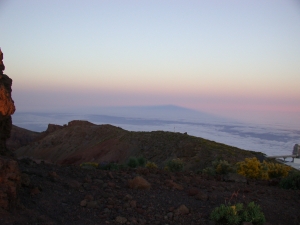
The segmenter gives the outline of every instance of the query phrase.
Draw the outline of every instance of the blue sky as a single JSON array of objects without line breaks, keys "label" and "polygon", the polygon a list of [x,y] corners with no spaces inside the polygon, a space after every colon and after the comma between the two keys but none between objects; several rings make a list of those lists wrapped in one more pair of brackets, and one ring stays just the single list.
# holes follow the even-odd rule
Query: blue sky
[{"label": "blue sky", "polygon": [[283,123],[289,125],[300,125],[300,3],[295,0],[251,0],[170,1],[120,1],[76,1],[0,0],[0,17],[1,23],[0,46],[4,53],[5,73],[13,79],[13,97],[19,111],[45,110],[60,111],[77,107],[100,106],[153,105],[172,104],[243,120],[257,122],[266,121]]}]

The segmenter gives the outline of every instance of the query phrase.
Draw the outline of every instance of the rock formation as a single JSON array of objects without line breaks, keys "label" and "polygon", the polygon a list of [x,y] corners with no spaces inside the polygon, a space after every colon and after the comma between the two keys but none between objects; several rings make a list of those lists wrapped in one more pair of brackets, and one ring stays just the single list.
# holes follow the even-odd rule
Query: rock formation
[{"label": "rock formation", "polygon": [[5,69],[5,67],[3,63],[3,54],[1,50],[1,47],[0,49],[0,74],[3,74],[3,72]]},{"label": "rock formation", "polygon": [[7,147],[6,146],[6,141],[10,136],[10,134],[12,126],[12,121],[11,116],[15,111],[15,107],[14,102],[11,97],[12,88],[11,90],[12,83],[12,79],[10,79],[7,75],[3,74],[3,69],[4,71],[5,67],[3,63],[3,54],[0,48],[0,155],[7,156],[11,155],[12,153],[8,151]]},{"label": "rock formation", "polygon": [[17,193],[20,186],[21,180],[20,172],[17,161],[7,157],[14,155],[6,148],[6,141],[10,136],[12,125],[12,121],[11,116],[15,111],[14,102],[11,97],[11,92],[12,80],[8,76],[3,74],[3,70],[5,69],[3,62],[3,54],[0,48],[0,208],[7,210],[15,207],[18,200]]}]

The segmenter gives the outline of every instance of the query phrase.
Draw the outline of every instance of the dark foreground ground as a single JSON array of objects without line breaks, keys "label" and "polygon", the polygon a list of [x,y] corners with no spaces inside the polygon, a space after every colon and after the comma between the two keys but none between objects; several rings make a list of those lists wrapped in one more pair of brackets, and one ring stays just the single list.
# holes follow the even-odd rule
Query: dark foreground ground
[{"label": "dark foreground ground", "polygon": [[[187,173],[172,173],[160,170],[150,171],[143,169],[118,171],[90,170],[74,166],[59,166],[44,164],[37,164],[29,160],[22,160],[19,165],[23,173],[23,184],[20,194],[20,205],[17,210],[9,213],[5,211],[0,212],[0,224],[79,224],[185,224],[213,224],[209,219],[210,212],[216,207],[229,201],[232,203],[239,202],[246,204],[252,201],[260,205],[265,215],[268,224],[277,225],[277,224],[286,225],[300,224],[300,190],[285,190],[276,186],[272,186],[267,182],[249,181],[245,183],[225,182],[195,174]],[[138,175],[142,176],[152,185],[149,190],[130,189],[127,181]],[[177,210],[184,204],[189,210],[187,215],[185,210]]]}]

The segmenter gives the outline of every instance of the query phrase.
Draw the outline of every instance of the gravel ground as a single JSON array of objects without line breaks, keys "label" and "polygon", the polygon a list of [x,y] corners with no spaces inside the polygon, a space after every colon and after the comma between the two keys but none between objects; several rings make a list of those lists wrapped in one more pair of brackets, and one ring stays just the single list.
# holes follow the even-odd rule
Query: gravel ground
[{"label": "gravel ground", "polygon": [[[248,181],[247,183],[225,182],[218,178],[212,178],[186,172],[178,173],[173,173],[161,170],[135,169],[130,169],[119,171],[108,171],[97,169],[83,169],[77,166],[62,166],[46,164],[38,164],[29,160],[20,160],[20,168],[23,174],[23,183],[20,192],[20,203],[18,209],[12,212],[0,211],[0,224],[81,224],[178,224],[215,224],[209,220],[209,215],[213,209],[223,203],[231,202],[233,204],[239,202],[246,204],[252,201],[260,205],[269,225],[287,225],[300,224],[299,208],[300,204],[300,190],[284,190],[272,183],[263,181]],[[138,176],[142,177],[150,183],[151,187],[131,189],[128,181]]]}]

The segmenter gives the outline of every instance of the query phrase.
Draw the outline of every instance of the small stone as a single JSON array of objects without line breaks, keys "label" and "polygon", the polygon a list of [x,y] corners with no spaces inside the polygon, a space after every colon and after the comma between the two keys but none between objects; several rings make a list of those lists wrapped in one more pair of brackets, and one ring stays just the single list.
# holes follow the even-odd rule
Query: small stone
[{"label": "small stone", "polygon": [[108,208],[106,208],[102,211],[105,213],[110,213],[112,211]]},{"label": "small stone", "polygon": [[116,184],[113,182],[109,182],[107,183],[109,187],[116,187]]},{"label": "small stone", "polygon": [[143,214],[144,212],[144,210],[140,208],[136,208],[136,210],[139,214]]},{"label": "small stone", "polygon": [[189,213],[189,209],[184,205],[179,206],[176,210],[176,214],[179,215],[185,215]]},{"label": "small stone", "polygon": [[198,200],[205,201],[207,201],[208,197],[208,195],[202,192],[200,192],[194,197]]},{"label": "small stone", "polygon": [[99,208],[98,203],[97,201],[92,201],[88,202],[86,206],[88,207],[86,208]]},{"label": "small stone", "polygon": [[137,176],[133,179],[128,181],[129,187],[132,189],[150,189],[151,186],[149,182],[140,176]]},{"label": "small stone", "polygon": [[170,207],[169,210],[169,212],[173,212],[175,209],[175,207]]},{"label": "small stone", "polygon": [[30,178],[28,174],[24,173],[22,173],[21,176],[21,184],[24,186],[28,187],[30,184]]},{"label": "small stone", "polygon": [[31,190],[30,194],[32,195],[36,195],[40,193],[40,191],[38,187],[36,187],[32,189]]},{"label": "small stone", "polygon": [[114,179],[114,177],[112,173],[113,172],[108,172],[109,177],[112,179]]},{"label": "small stone", "polygon": [[125,201],[132,200],[133,198],[131,195],[127,194],[124,198]]},{"label": "small stone", "polygon": [[119,223],[123,224],[127,222],[127,219],[126,218],[121,216],[117,216],[115,220],[118,224]]},{"label": "small stone", "polygon": [[172,188],[179,190],[183,190],[184,189],[183,186],[176,183],[172,180],[166,180],[165,183],[167,187]]},{"label": "small stone", "polygon": [[194,196],[198,194],[199,192],[200,191],[196,188],[190,188],[188,191],[188,195],[190,196]]},{"label": "small stone", "polygon": [[137,202],[135,200],[131,200],[130,202],[130,206],[133,208],[136,208]]},{"label": "small stone", "polygon": [[79,188],[83,185],[81,183],[75,180],[70,180],[65,183],[68,187],[73,188]]},{"label": "small stone", "polygon": [[170,213],[167,213],[167,217],[170,219],[174,218],[173,217],[173,213],[172,212],[168,212]]},{"label": "small stone", "polygon": [[87,204],[87,200],[85,199],[80,202],[80,206],[85,207]]},{"label": "small stone", "polygon": [[95,198],[91,195],[86,195],[85,198],[87,201],[93,201],[94,199]]}]

